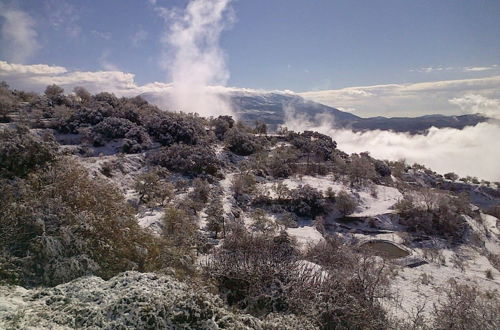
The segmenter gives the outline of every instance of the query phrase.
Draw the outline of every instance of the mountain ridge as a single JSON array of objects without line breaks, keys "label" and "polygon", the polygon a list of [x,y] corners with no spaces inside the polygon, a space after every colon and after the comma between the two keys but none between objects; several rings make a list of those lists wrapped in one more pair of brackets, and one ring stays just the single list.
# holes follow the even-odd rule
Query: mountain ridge
[{"label": "mountain ridge", "polygon": [[[291,93],[267,92],[230,91],[222,93],[218,93],[222,98],[226,98],[238,117],[246,123],[265,122],[273,131],[286,123],[287,114],[291,112],[298,114],[305,115],[308,120],[315,124],[321,124],[321,120],[318,115],[330,115],[338,128],[346,128],[355,131],[378,130],[388,130],[397,132],[415,134],[424,133],[432,127],[441,128],[451,128],[462,129],[468,126],[474,126],[489,119],[483,115],[477,114],[452,115],[434,114],[415,117],[387,117],[381,116],[364,118],[348,112],[301,97]],[[157,93],[144,93],[139,96],[160,107],[167,108],[171,105],[168,95]]]}]

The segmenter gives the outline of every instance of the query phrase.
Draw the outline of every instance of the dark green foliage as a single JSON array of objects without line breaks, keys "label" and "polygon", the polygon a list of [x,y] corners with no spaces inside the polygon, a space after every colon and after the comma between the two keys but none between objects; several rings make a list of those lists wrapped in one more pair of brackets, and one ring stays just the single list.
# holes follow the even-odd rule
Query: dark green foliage
[{"label": "dark green foliage", "polygon": [[59,121],[56,128],[60,131],[68,133],[77,133],[78,128],[87,127],[95,125],[103,121],[106,116],[105,112],[101,109],[89,108],[81,108],[64,121],[64,119]]},{"label": "dark green foliage", "polygon": [[31,172],[55,160],[57,154],[58,146],[51,136],[47,135],[42,138],[36,136],[30,133],[28,128],[23,126],[18,126],[14,129],[6,129],[0,130],[0,177],[10,178],[17,177],[24,177]]},{"label": "dark green foliage", "polygon": [[324,161],[333,159],[334,152],[337,146],[336,142],[332,140],[332,138],[326,135],[317,132],[309,131],[305,131],[302,133],[296,133],[292,132],[288,134],[287,138],[289,142],[303,153],[310,157],[314,157]]},{"label": "dark green foliage", "polygon": [[127,153],[136,153],[148,148],[151,144],[151,140],[146,130],[142,127],[124,118],[108,117],[92,128],[92,137],[94,145],[99,146],[104,144],[106,140],[121,138],[125,138],[122,148],[123,151]]},{"label": "dark green foliage", "polygon": [[445,174],[444,173],[444,177],[449,180],[454,181],[458,180],[459,178],[459,177],[456,173],[450,172]]},{"label": "dark green foliage", "polygon": [[206,136],[206,132],[200,122],[195,117],[191,117],[184,115],[171,113],[161,112],[147,118],[146,127],[149,133],[156,141],[165,146],[169,146],[175,143],[193,144],[197,144]]},{"label": "dark green foliage", "polygon": [[98,124],[93,127],[93,133],[98,134],[107,139],[124,138],[127,133],[133,128],[138,128],[135,124],[130,121],[126,119],[113,117],[108,117]]},{"label": "dark green foliage", "polygon": [[149,155],[150,162],[155,165],[160,165],[174,172],[178,172],[187,175],[191,176],[210,175],[217,176],[221,167],[221,163],[217,158],[214,152],[209,147],[200,145],[175,144],[169,147],[165,147]]},{"label": "dark green foliage", "polygon": [[290,201],[289,203],[291,211],[300,216],[313,217],[324,213],[326,209],[326,205],[325,200],[321,193],[316,189],[307,184],[296,189],[290,190]]},{"label": "dark green foliage", "polygon": [[10,91],[9,86],[4,81],[0,82],[0,122],[9,122],[10,120],[9,116],[8,115],[10,112],[14,110],[17,102],[15,95]]},{"label": "dark green foliage", "polygon": [[296,168],[295,164],[298,160],[298,155],[295,148],[287,147],[279,147],[274,149],[271,154],[266,163],[269,174],[276,178],[286,178],[293,174]]},{"label": "dark green foliage", "polygon": [[222,141],[224,138],[225,133],[230,130],[234,126],[235,122],[232,118],[231,116],[220,116],[213,120],[212,124],[214,128],[214,133],[218,139]]},{"label": "dark green foliage", "polygon": [[386,177],[391,175],[391,170],[388,164],[383,161],[378,160],[374,162],[375,170],[378,174],[379,175],[383,177]]},{"label": "dark green foliage", "polygon": [[150,136],[144,128],[139,126],[135,126],[130,129],[125,135],[125,139],[122,148],[123,152],[128,153],[136,153],[147,149],[151,146],[152,142]]},{"label": "dark green foliage", "polygon": [[227,148],[236,154],[244,156],[250,155],[256,152],[259,148],[256,138],[252,135],[236,128],[233,128],[226,132],[224,137],[224,141]]},{"label": "dark green foliage", "polygon": [[95,95],[94,94],[93,100],[101,104],[106,104],[113,108],[117,108],[119,104],[119,100],[114,94],[106,92],[102,92]]},{"label": "dark green foliage", "polygon": [[223,232],[225,237],[225,226],[224,211],[222,203],[220,196],[216,196],[218,197],[213,198],[209,204],[206,211],[207,217],[207,222],[206,229],[210,231],[214,232],[214,237],[217,238],[219,232]]}]

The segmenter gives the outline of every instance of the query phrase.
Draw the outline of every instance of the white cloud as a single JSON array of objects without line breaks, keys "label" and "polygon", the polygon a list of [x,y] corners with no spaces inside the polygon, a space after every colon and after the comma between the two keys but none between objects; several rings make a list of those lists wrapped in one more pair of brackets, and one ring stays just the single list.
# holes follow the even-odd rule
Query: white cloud
[{"label": "white cloud", "polygon": [[[16,64],[0,61],[0,80],[4,80],[15,88],[37,92],[43,91],[47,85],[55,83],[60,85],[68,91],[77,86],[84,86],[93,92],[109,91],[121,96],[135,96],[145,92],[166,93],[170,93],[172,89],[172,83],[154,82],[143,85],[138,85],[135,81],[135,75],[131,73],[127,73],[116,70],[109,70],[92,72],[86,71],[72,71],[60,66],[52,66],[44,64],[28,65]],[[207,93],[214,94],[226,94],[232,92],[236,92],[254,94],[258,94],[271,92],[275,93],[296,94],[292,91],[288,90],[281,91],[277,90],[271,91],[231,87],[216,85],[214,86],[206,86]]]},{"label": "white cloud", "polygon": [[225,63],[225,55],[219,45],[219,40],[221,33],[231,22],[231,12],[229,8],[230,0],[191,0],[185,10],[160,8],[156,8],[167,24],[167,28],[163,41],[167,51],[163,57],[165,66],[169,69],[173,86],[172,97],[177,109],[187,112],[196,112],[207,115],[233,114],[227,101],[221,97],[209,92],[206,86],[215,85],[225,85],[230,76]]},{"label": "white cloud", "polygon": [[448,69],[448,71],[453,68],[434,67],[423,67],[418,69],[413,69],[409,71],[414,72],[429,73],[443,71],[447,69]]},{"label": "white cloud", "polygon": [[462,176],[470,175],[489,180],[500,181],[500,168],[498,164],[500,157],[500,150],[497,144],[491,141],[500,141],[500,127],[492,122],[479,124],[473,127],[467,127],[461,130],[449,128],[439,129],[432,127],[426,135],[413,135],[388,131],[372,131],[355,133],[345,129],[336,129],[332,118],[326,115],[322,115],[313,122],[321,122],[321,125],[314,124],[304,116],[294,114],[292,109],[287,110],[287,120],[285,126],[295,131],[314,130],[329,135],[338,143],[339,149],[349,153],[358,153],[367,151],[374,157],[380,159],[394,160],[405,159],[409,164],[417,163],[425,165],[441,174],[452,171]]},{"label": "white cloud", "polygon": [[491,118],[500,119],[500,99],[492,99],[485,97],[481,95],[471,94],[466,94],[465,96],[457,98],[451,99],[450,103],[457,105],[465,112],[472,113],[481,113]]},{"label": "white cloud", "polygon": [[451,72],[477,72],[493,70],[497,69],[500,67],[496,64],[492,64],[494,65],[486,66],[479,66],[457,67],[447,67],[439,66],[433,67],[431,66],[408,70],[411,72],[427,73],[444,72],[442,71]]},{"label": "white cloud", "polygon": [[102,39],[107,40],[111,39],[112,35],[110,32],[106,32],[94,30],[93,31],[92,29],[91,34],[97,37]]},{"label": "white cloud", "polygon": [[463,71],[468,72],[479,72],[483,71],[494,70],[498,68],[499,66],[495,64],[496,65],[487,66],[483,66],[467,67],[463,68]]},{"label": "white cloud", "polygon": [[147,39],[148,35],[148,34],[144,29],[140,28],[131,38],[132,45],[135,47],[139,47],[143,41]]},{"label": "white cloud", "polygon": [[66,33],[69,37],[75,38],[79,36],[81,32],[81,28],[79,24],[79,15],[77,14],[78,10],[71,4],[64,0],[49,0],[45,2],[45,9],[48,21],[54,30],[58,31],[62,31]]},{"label": "white cloud", "polygon": [[58,84],[67,91],[71,91],[76,86],[83,86],[93,93],[104,91],[112,92],[121,96],[134,96],[146,92],[156,92],[167,91],[172,85],[158,82],[142,85],[138,85],[135,81],[135,75],[118,71],[99,71],[95,72],[75,71],[71,71],[59,66],[51,66],[43,64],[31,65],[12,64],[0,60],[0,80],[4,80],[13,87],[18,89],[39,92],[43,91],[47,85],[54,84]]},{"label": "white cloud", "polygon": [[109,60],[110,52],[109,50],[104,50],[99,58],[99,63],[102,68],[103,69],[107,71],[121,71],[119,67],[115,64],[113,63]]},{"label": "white cloud", "polygon": [[394,84],[352,87],[334,90],[312,91],[298,94],[311,100],[335,107],[346,108],[356,108],[359,115],[364,117],[377,116],[416,116],[440,113],[449,115],[464,114],[464,110],[455,103],[449,103],[451,99],[462,97],[467,94],[473,94],[495,99],[500,98],[500,76],[491,76],[493,77],[427,82],[402,84]]},{"label": "white cloud", "polygon": [[37,33],[35,29],[35,21],[26,13],[22,11],[4,6],[0,2],[0,15],[4,20],[1,30],[1,34],[4,41],[2,44],[2,52],[10,61],[18,63],[23,63],[31,57],[39,47],[39,44],[37,40]]},{"label": "white cloud", "polygon": [[51,66],[44,64],[30,65],[26,65],[9,63],[4,61],[0,61],[0,76],[3,75],[46,75],[59,74],[67,72],[66,68],[58,66]]}]

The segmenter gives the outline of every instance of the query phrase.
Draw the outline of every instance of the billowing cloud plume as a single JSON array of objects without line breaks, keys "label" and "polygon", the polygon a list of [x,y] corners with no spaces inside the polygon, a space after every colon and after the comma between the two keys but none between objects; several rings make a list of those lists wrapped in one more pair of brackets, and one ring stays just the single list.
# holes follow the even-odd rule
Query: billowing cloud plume
[{"label": "billowing cloud plume", "polygon": [[220,34],[231,21],[231,12],[229,6],[231,0],[192,0],[183,11],[159,8],[159,11],[164,18],[168,26],[167,31],[163,39],[168,50],[166,57],[172,83],[172,99],[177,109],[186,112],[196,112],[207,115],[233,114],[227,102],[220,96],[211,92],[206,86],[225,85],[229,77],[225,62],[225,56],[219,45]]},{"label": "billowing cloud plume", "polygon": [[37,40],[37,33],[35,29],[35,22],[28,14],[23,11],[5,6],[0,3],[0,17],[3,18],[3,23],[1,29],[1,34],[3,41],[2,53],[11,61],[17,63],[23,63],[31,57],[39,47],[39,44]]},{"label": "billowing cloud plume", "polygon": [[500,150],[497,144],[491,141],[500,141],[500,126],[493,122],[485,122],[472,127],[467,127],[461,130],[449,128],[439,129],[432,127],[426,135],[413,135],[388,131],[379,131],[355,132],[345,129],[336,129],[332,118],[327,115],[321,115],[313,121],[302,115],[293,113],[293,109],[288,109],[288,114],[285,126],[295,131],[314,130],[330,136],[337,141],[340,150],[350,153],[358,153],[367,151],[374,157],[379,159],[396,160],[405,159],[409,164],[417,163],[422,164],[439,173],[454,172],[462,176],[472,175],[487,180],[500,181]]},{"label": "billowing cloud plume", "polygon": [[380,116],[402,116],[407,117],[434,114],[439,113],[449,115],[456,115],[470,112],[449,101],[469,94],[480,95],[486,98],[500,99],[500,75],[491,77],[418,83],[404,84],[393,84],[369,86],[352,87],[334,90],[313,91],[298,94],[304,97],[328,105],[348,109],[355,109],[355,113],[363,117]]}]

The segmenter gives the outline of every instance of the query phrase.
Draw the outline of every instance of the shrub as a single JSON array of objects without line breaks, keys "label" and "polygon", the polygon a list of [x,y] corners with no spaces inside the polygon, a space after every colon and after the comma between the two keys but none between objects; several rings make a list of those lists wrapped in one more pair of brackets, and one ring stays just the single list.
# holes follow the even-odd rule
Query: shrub
[{"label": "shrub", "polygon": [[82,103],[86,103],[91,101],[92,97],[92,96],[88,91],[88,90],[83,87],[79,86],[75,87],[74,87],[73,91],[77,97],[81,100]]},{"label": "shrub", "polygon": [[238,155],[246,156],[250,155],[254,153],[258,150],[258,145],[257,145],[255,137],[252,135],[243,131],[237,129],[237,128],[233,128],[226,132],[224,137],[224,141],[227,148],[233,152]]},{"label": "shrub", "polygon": [[3,81],[1,82],[0,83],[0,122],[9,122],[10,120],[8,114],[15,109],[16,102],[16,98],[14,94],[10,91],[9,86]]},{"label": "shrub", "polygon": [[255,177],[252,173],[248,172],[241,172],[240,174],[236,174],[233,179],[232,184],[232,189],[234,193],[235,198],[238,199],[244,195],[250,195],[254,193],[256,189],[256,181]]},{"label": "shrub", "polygon": [[429,235],[439,236],[452,239],[456,241],[462,239],[464,234],[468,227],[467,223],[462,216],[463,214],[473,216],[469,201],[464,196],[452,197],[443,194],[437,193],[427,189],[404,195],[406,196],[394,206],[400,215],[400,222],[408,227],[410,231],[419,232]]},{"label": "shrub", "polygon": [[0,224],[0,250],[8,255],[12,264],[18,266],[21,271],[19,277],[22,285],[56,285],[84,275],[93,274],[106,278],[128,269],[144,269],[150,240],[137,224],[133,213],[118,190],[109,184],[91,179],[83,168],[68,160],[61,160],[44,170],[32,173],[28,179],[2,185],[0,196]]},{"label": "shrub", "polygon": [[332,160],[334,155],[334,152],[337,146],[336,142],[332,140],[332,138],[326,135],[317,132],[309,131],[305,131],[300,134],[292,132],[288,134],[287,138],[289,142],[303,153],[307,155],[308,159],[312,157],[316,158],[321,161]]},{"label": "shrub", "polygon": [[444,174],[444,177],[449,180],[454,181],[458,180],[459,178],[460,177],[456,174],[452,172],[451,172]]},{"label": "shrub", "polygon": [[106,92],[103,92],[96,94],[93,96],[93,100],[98,104],[107,105],[112,108],[117,108],[119,104],[119,100],[114,94]]},{"label": "shrub", "polygon": [[207,180],[198,178],[196,178],[193,182],[193,190],[189,195],[191,199],[196,200],[205,205],[208,201],[211,189],[210,185]]},{"label": "shrub", "polygon": [[465,284],[458,284],[452,281],[449,286],[444,290],[445,299],[435,306],[433,311],[434,321],[431,328],[438,329],[498,329],[500,326],[500,301],[495,293],[484,293],[479,291],[477,287],[473,287]]},{"label": "shrub", "polygon": [[135,124],[130,121],[126,119],[113,117],[108,117],[98,124],[92,128],[93,133],[101,136],[107,139],[121,138],[125,138],[126,134],[133,128],[138,128]]},{"label": "shrub", "polygon": [[290,198],[289,207],[291,211],[300,216],[310,217],[314,217],[324,213],[326,209],[326,205],[325,201],[321,192],[307,184],[296,189],[290,190]]},{"label": "shrub", "polygon": [[336,195],[335,200],[335,205],[338,210],[344,215],[346,215],[350,214],[354,212],[358,204],[358,202],[349,194],[346,191],[342,190]]},{"label": "shrub", "polygon": [[[316,249],[317,260],[326,263],[320,265],[301,260],[291,238],[284,232],[275,237],[260,235],[251,235],[243,229],[229,234],[222,246],[207,263],[205,270],[217,283],[220,293],[228,303],[254,315],[266,315],[270,313],[290,314],[306,318],[321,329],[380,329],[385,327],[387,323],[386,313],[379,303],[379,298],[389,297],[388,284],[388,266],[376,258],[352,253],[352,249],[342,248],[323,249],[326,245],[322,245]],[[330,265],[326,261],[337,260],[336,264]]]},{"label": "shrub", "polygon": [[[82,329],[280,329],[286,330],[297,329],[315,330],[314,325],[293,315],[270,315],[263,320],[231,309],[217,296],[198,286],[190,281],[180,281],[170,276],[151,273],[142,273],[130,271],[121,274],[107,281],[94,277],[85,277],[55,288],[47,288],[25,291],[21,297],[13,297],[19,288],[12,287],[2,288],[2,296],[7,296],[6,300],[14,303],[1,302],[4,306],[0,319],[1,326],[7,329],[14,329],[30,327],[41,329],[73,328]],[[23,305],[22,311],[15,307],[18,303]]]},{"label": "shrub", "polygon": [[390,176],[391,174],[391,170],[389,166],[386,162],[377,160],[374,164],[375,168],[375,170],[380,176],[385,177]]},{"label": "shrub", "polygon": [[222,141],[226,132],[233,128],[235,123],[234,119],[230,116],[220,116],[218,117],[212,121],[212,124],[214,128],[214,132],[217,138]]},{"label": "shrub", "polygon": [[187,175],[191,176],[210,175],[217,176],[221,167],[221,163],[217,158],[214,152],[209,147],[198,145],[175,144],[169,147],[165,147],[149,155],[149,159],[152,164],[162,166],[174,172],[178,172]]},{"label": "shrub", "polygon": [[161,112],[156,114],[151,115],[144,119],[148,132],[154,139],[164,146],[169,146],[175,143],[192,144],[192,145],[197,144],[207,136],[203,126],[196,117],[190,117],[186,115]]},{"label": "shrub", "polygon": [[373,164],[370,159],[367,155],[361,155],[353,154],[350,158],[351,161],[348,165],[348,174],[352,184],[363,184],[367,180],[373,180],[376,176],[375,166]]},{"label": "shrub", "polygon": [[123,152],[128,153],[135,153],[140,152],[147,149],[151,146],[152,142],[150,137],[147,132],[144,128],[139,126],[135,126],[130,129],[125,135],[125,139],[123,142],[122,148]]},{"label": "shrub", "polygon": [[286,178],[296,172],[296,167],[295,163],[299,160],[299,156],[297,153],[295,148],[287,147],[279,147],[274,149],[266,161],[266,166],[268,171],[273,177],[278,178]]},{"label": "shrub", "polygon": [[226,234],[225,231],[225,224],[224,211],[221,199],[218,195],[217,197],[212,199],[208,206],[206,211],[207,217],[207,221],[206,230],[214,232],[214,237],[217,238],[219,232],[223,232],[224,238]]},{"label": "shrub", "polygon": [[252,223],[251,228],[255,231],[266,235],[273,234],[276,229],[277,229],[276,225],[273,220],[267,217],[265,213],[262,209],[256,209],[251,213]]},{"label": "shrub", "polygon": [[138,193],[140,202],[145,203],[150,206],[165,205],[163,204],[174,197],[174,186],[170,182],[166,181],[166,171],[161,168],[155,167],[148,171],[138,176],[135,183],[134,188]]},{"label": "shrub", "polygon": [[18,126],[14,129],[7,128],[0,131],[0,177],[10,178],[17,177],[25,177],[31,172],[41,168],[54,161],[57,155],[58,145],[50,135],[47,135],[42,138],[36,136],[30,133],[28,128],[23,126]]},{"label": "shrub", "polygon": [[64,89],[57,85],[54,84],[52,85],[47,86],[44,93],[49,100],[55,105],[59,105],[63,103],[65,99],[64,94]]},{"label": "shrub", "polygon": [[195,246],[196,242],[196,233],[197,227],[195,221],[185,210],[171,206],[167,206],[165,209],[165,214],[163,218],[163,237],[170,243],[168,244],[179,249],[189,249]]},{"label": "shrub", "polygon": [[232,231],[225,239],[222,247],[207,264],[205,269],[209,275],[217,281],[221,295],[225,296],[228,303],[257,314],[273,312],[282,312],[286,310],[287,306],[283,304],[283,298],[280,293],[281,286],[279,280],[290,281],[293,276],[292,272],[293,266],[297,259],[297,253],[290,240],[279,240],[275,241],[272,237],[259,235],[251,235],[243,229],[239,231]]}]

